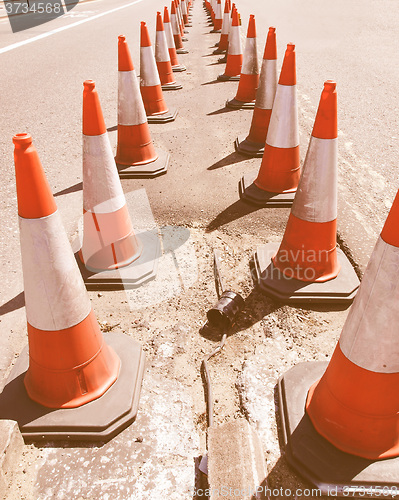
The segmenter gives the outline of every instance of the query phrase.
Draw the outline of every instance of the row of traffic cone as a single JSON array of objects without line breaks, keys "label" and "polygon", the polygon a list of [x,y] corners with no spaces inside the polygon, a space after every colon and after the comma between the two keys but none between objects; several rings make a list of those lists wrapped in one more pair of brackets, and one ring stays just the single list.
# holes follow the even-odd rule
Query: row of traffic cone
[{"label": "row of traffic cone", "polygon": [[178,24],[177,41],[181,40],[182,26],[189,21],[186,0],[172,0],[171,18],[165,6],[164,24],[160,12],[157,13],[156,49],[154,57],[146,24],[141,22],[140,67],[140,85],[137,78],[125,36],[121,35],[118,40],[118,137],[116,155],[114,159],[95,83],[91,80],[84,81],[83,100],[83,236],[80,250],[74,256],[61,222],[54,199],[30,134],[18,134],[13,138],[21,241],[21,247],[28,329],[29,363],[26,349],[20,357],[0,398],[0,412],[18,421],[23,435],[31,439],[108,439],[130,424],[136,417],[144,368],[144,354],[140,344],[123,335],[110,333],[105,344],[85,288],[117,288],[134,287],[153,277],[160,248],[157,234],[135,234],[119,177],[151,177],[166,172],[169,155],[156,153],[147,124],[152,116],[162,122],[174,119],[163,100],[162,89],[176,90],[182,87],[174,81],[173,72],[186,69],[178,63],[171,24]]},{"label": "row of traffic cone", "polygon": [[263,206],[292,206],[281,245],[270,244],[259,247],[255,255],[256,278],[263,291],[276,298],[300,302],[306,301],[329,302],[354,302],[330,363],[303,363],[294,367],[281,377],[278,384],[281,418],[284,423],[284,438],[287,458],[290,464],[327,494],[334,490],[345,496],[349,491],[368,488],[371,495],[378,496],[381,488],[393,495],[397,490],[399,463],[399,367],[397,361],[399,354],[398,336],[394,334],[397,305],[393,304],[398,295],[397,276],[392,276],[392,269],[397,269],[399,242],[397,231],[399,220],[399,191],[396,197],[360,285],[352,266],[336,245],[337,193],[337,102],[336,83],[330,80],[325,82],[314,124],[306,158],[301,172],[299,160],[299,146],[296,90],[295,45],[288,44],[280,76],[277,84],[275,29],[270,27],[266,45],[250,131],[247,137],[236,140],[236,150],[249,156],[263,156],[258,175],[241,178],[240,195],[243,200]]}]

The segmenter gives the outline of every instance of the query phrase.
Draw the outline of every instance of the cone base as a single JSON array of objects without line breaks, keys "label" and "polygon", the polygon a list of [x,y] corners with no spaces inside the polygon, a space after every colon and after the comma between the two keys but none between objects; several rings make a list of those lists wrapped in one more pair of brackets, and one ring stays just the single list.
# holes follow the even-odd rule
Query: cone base
[{"label": "cone base", "polygon": [[182,48],[178,49],[176,49],[176,53],[179,54],[187,54],[190,52],[186,49]]},{"label": "cone base", "polygon": [[[218,82],[219,81],[239,81],[240,79],[240,75],[233,76],[229,76],[224,74],[222,74],[217,77]],[[225,62],[221,60],[217,62]]]},{"label": "cone base", "polygon": [[218,48],[214,50],[213,53],[214,55],[218,55],[222,54],[226,52],[226,49],[220,49]]},{"label": "cone base", "polygon": [[181,72],[186,71],[186,67],[184,65],[178,64],[179,65],[172,66],[172,71],[175,72]]},{"label": "cone base", "polygon": [[255,157],[262,158],[264,153],[264,144],[258,143],[253,142],[248,140],[245,136],[240,136],[236,138],[234,143],[236,151],[241,154],[251,157]]},{"label": "cone base", "polygon": [[357,292],[360,282],[351,264],[341,249],[337,249],[337,256],[341,269],[337,277],[325,282],[306,282],[288,278],[278,269],[274,266],[271,260],[278,250],[280,243],[267,243],[269,244],[259,246],[254,254],[255,272],[255,279],[262,292],[274,299],[282,301],[289,304],[312,303],[326,303],[345,304],[349,305],[353,300]]},{"label": "cone base", "polygon": [[253,183],[258,174],[254,173],[247,174],[242,177],[239,183],[239,195],[241,200],[250,204],[262,207],[291,207],[295,197],[295,192],[275,193],[263,190],[259,188]]},{"label": "cone base", "polygon": [[162,90],[164,91],[179,90],[183,88],[182,85],[177,83],[178,82],[172,82],[174,83],[165,84],[161,85]]},{"label": "cone base", "polygon": [[165,174],[167,171],[170,159],[170,154],[160,149],[157,160],[144,164],[127,166],[125,165],[117,164],[119,176],[121,178],[153,178]]},{"label": "cone base", "polygon": [[235,98],[226,101],[226,107],[234,109],[254,109],[255,105],[255,101],[248,102],[244,102],[240,101]]},{"label": "cone base", "polygon": [[113,348],[121,360],[121,369],[117,380],[101,397],[77,408],[59,409],[49,409],[35,402],[28,397],[23,381],[29,362],[28,347],[23,350],[12,371],[0,398],[0,412],[2,417],[17,421],[24,439],[31,441],[69,440],[90,441],[107,441],[127,427],[136,419],[144,370],[145,356],[140,344],[123,334],[111,332],[104,335],[105,342]]},{"label": "cone base", "polygon": [[175,120],[178,113],[177,109],[170,109],[166,112],[161,114],[151,115],[147,115],[147,122],[150,123],[164,123],[171,122]]},{"label": "cone base", "polygon": [[308,416],[304,412],[308,390],[323,374],[327,366],[326,362],[299,363],[285,373],[278,381],[278,389],[279,405],[285,449],[285,456],[290,466],[306,479],[321,490],[321,495],[336,496],[359,496],[355,493],[367,492],[367,498],[380,496],[382,490],[388,496],[398,489],[399,485],[397,470],[399,470],[399,457],[381,460],[370,460],[346,453],[338,449],[321,436],[314,428]]},{"label": "cone base", "polygon": [[85,267],[80,258],[78,252],[74,254],[87,290],[119,290],[137,288],[146,282],[155,278],[157,272],[158,262],[161,252],[159,238],[156,232],[149,232],[138,233],[138,239],[141,243],[143,247],[140,257],[129,265],[119,269],[95,272],[89,270]]}]

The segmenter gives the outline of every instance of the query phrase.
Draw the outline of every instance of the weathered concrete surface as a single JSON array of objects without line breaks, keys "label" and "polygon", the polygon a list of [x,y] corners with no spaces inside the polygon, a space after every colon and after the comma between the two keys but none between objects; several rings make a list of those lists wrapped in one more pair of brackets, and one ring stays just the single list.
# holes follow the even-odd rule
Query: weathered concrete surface
[{"label": "weathered concrete surface", "polygon": [[[99,446],[83,443],[74,447],[66,444],[57,448],[50,442],[44,450],[44,464],[38,471],[36,489],[36,499],[61,499],[82,498],[103,500],[120,499],[167,499],[176,500],[191,499],[195,484],[195,460],[199,453],[199,439],[193,423],[192,402],[183,385],[175,381],[168,380],[161,375],[146,372],[144,380],[139,412],[136,422],[108,443]],[[158,363],[162,363],[162,359],[158,358]]]},{"label": "weathered concrete surface", "polygon": [[255,500],[267,498],[265,494],[266,488],[267,469],[261,443],[256,432],[245,419],[241,418],[219,426],[212,426],[208,431],[208,477],[211,500],[223,497],[238,500]]},{"label": "weathered concrete surface", "polygon": [[24,445],[23,439],[16,422],[9,420],[0,420],[0,498],[5,498],[6,492],[12,480],[13,471],[18,467],[18,461]]}]

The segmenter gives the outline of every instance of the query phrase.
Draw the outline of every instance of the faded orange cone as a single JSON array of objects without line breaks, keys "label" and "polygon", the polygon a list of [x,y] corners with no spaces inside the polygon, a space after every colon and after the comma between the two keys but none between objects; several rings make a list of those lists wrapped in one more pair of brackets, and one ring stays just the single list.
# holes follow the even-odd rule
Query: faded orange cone
[{"label": "faded orange cone", "polygon": [[[12,418],[18,421],[23,436],[29,439],[62,439],[105,440],[114,435],[131,423],[136,416],[144,365],[144,356],[140,344],[123,335],[115,334],[108,335],[105,343],[94,313],[41,163],[29,134],[17,134],[13,139],[20,227],[21,249],[29,344],[29,369],[27,350],[22,352],[0,397],[0,410],[3,418]],[[132,370],[125,369],[126,358],[132,360]],[[120,403],[130,397],[130,404],[125,404],[122,413]],[[120,390],[127,384],[129,395]]]},{"label": "faded orange cone", "polygon": [[214,22],[214,29],[210,32],[215,33],[220,33],[222,28],[223,18],[222,11],[221,0],[217,0],[216,3],[215,13]]},{"label": "faded orange cone", "polygon": [[155,55],[156,63],[161,83],[162,90],[178,90],[182,88],[182,85],[178,84],[175,80],[170,59],[164,27],[160,11],[157,13],[156,36]]},{"label": "faded orange cone", "polygon": [[117,150],[115,160],[119,167],[119,176],[124,178],[145,177],[154,177],[166,173],[170,155],[162,151],[158,154],[155,150],[152,140],[136,74],[127,42],[125,36],[121,34],[118,38],[118,133]]},{"label": "faded orange cone", "polygon": [[255,180],[252,174],[243,177],[240,186],[240,195],[243,200],[262,206],[272,205],[283,206],[291,205],[294,199],[301,172],[300,167],[298,116],[296,90],[296,77],[295,44],[288,44],[283,63],[277,88],[270,120],[263,157],[260,168]]},{"label": "faded orange cone", "polygon": [[188,50],[183,47],[181,32],[177,13],[176,4],[174,0],[172,0],[171,5],[170,19],[175,46],[177,54],[187,54]]},{"label": "faded orange cone", "polygon": [[[292,302],[311,301],[316,302],[350,302],[354,297],[358,284],[358,279],[349,261],[342,251],[337,249],[336,240],[337,194],[337,98],[335,82],[325,81],[301,178],[281,244],[272,259],[272,265],[264,272],[260,271],[258,276],[261,289],[271,296]],[[262,260],[261,269],[266,262],[267,258],[275,244],[267,244],[257,251],[258,261]]]},{"label": "faded orange cone", "polygon": [[226,66],[224,74],[218,76],[218,80],[223,81],[237,81],[240,79],[243,57],[240,34],[240,29],[237,9],[233,9],[233,13],[232,22],[229,33],[229,41]]},{"label": "faded orange cone", "polygon": [[229,0],[225,0],[225,4],[222,24],[221,33],[220,39],[217,45],[217,49],[215,49],[214,54],[218,54],[222,53],[226,51],[228,47],[228,38],[230,26],[230,7]]},{"label": "faded orange cone", "polygon": [[243,61],[237,93],[234,99],[226,102],[226,106],[234,109],[247,108],[254,108],[256,93],[259,82],[259,69],[257,53],[255,15],[250,15],[248,26],[246,43],[243,57]]},{"label": "faded orange cone", "polygon": [[399,337],[397,333],[399,290],[399,192],[396,197],[371,256],[356,297],[348,315],[330,362],[311,362],[298,364],[285,373],[279,382],[280,410],[284,421],[290,423],[286,433],[287,457],[290,464],[301,473],[307,470],[307,479],[324,490],[335,491],[345,485],[343,491],[367,491],[370,497],[378,497],[380,491],[385,491],[387,495],[395,495],[398,488],[399,452]]},{"label": "faded orange cone", "polygon": [[236,138],[235,144],[237,152],[254,157],[263,157],[264,149],[277,86],[277,56],[275,28],[270,26],[267,38],[263,59],[258,90],[257,89],[255,105],[250,130],[247,137]]},{"label": "faded orange cone", "polygon": [[[137,282],[142,282],[143,277],[140,258],[143,253],[143,243],[136,237],[132,224],[112,152],[97,92],[93,81],[87,79],[84,83],[83,102],[83,238],[82,246],[79,252],[79,258],[90,273],[83,273],[85,281],[89,286],[108,288],[125,288]],[[122,132],[125,137],[132,131],[124,127]],[[122,45],[126,43],[123,36],[119,41]],[[148,279],[154,276],[148,275]]]},{"label": "faded orange cone", "polygon": [[173,35],[169,13],[169,12],[166,6],[164,8],[164,16],[163,20],[165,33],[167,42],[170,59],[172,67],[172,71],[179,72],[186,71],[186,66],[179,64],[174,40]]},{"label": "faded orange cone", "polygon": [[154,55],[152,48],[147,26],[145,22],[141,22],[140,57],[140,89],[147,117],[148,123],[164,123],[174,121],[177,115],[177,110],[169,111],[164,100],[159,76]]}]

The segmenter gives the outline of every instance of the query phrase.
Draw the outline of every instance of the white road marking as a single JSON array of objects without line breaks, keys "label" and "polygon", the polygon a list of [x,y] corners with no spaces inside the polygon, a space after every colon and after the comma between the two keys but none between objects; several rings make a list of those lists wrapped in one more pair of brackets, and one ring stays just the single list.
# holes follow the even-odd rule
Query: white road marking
[{"label": "white road marking", "polygon": [[96,15],[92,17],[78,21],[69,25],[63,26],[54,30],[47,32],[42,34],[5,47],[0,50],[0,54],[2,54],[25,45],[42,39],[52,35],[74,27],[93,20],[129,7],[142,2],[144,0],[136,0],[130,3],[110,10]]}]

